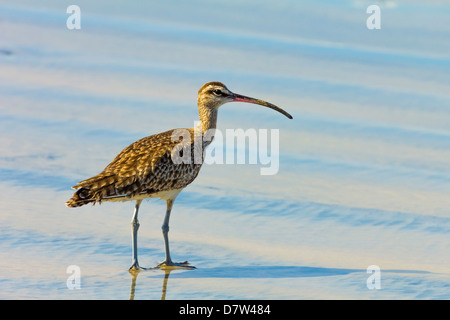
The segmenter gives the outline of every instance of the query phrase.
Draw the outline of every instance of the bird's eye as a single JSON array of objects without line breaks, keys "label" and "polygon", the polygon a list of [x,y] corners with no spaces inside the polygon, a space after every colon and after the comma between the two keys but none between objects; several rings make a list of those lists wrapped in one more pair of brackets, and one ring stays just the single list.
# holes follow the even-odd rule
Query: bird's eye
[{"label": "bird's eye", "polygon": [[223,93],[220,89],[216,89],[212,91],[215,95],[220,96],[224,95],[223,94]]}]

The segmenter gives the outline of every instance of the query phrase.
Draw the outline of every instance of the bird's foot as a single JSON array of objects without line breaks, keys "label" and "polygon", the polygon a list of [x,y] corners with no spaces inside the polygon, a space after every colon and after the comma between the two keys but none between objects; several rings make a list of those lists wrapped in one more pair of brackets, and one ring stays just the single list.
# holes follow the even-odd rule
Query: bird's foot
[{"label": "bird's foot", "polygon": [[133,263],[131,267],[129,268],[129,272],[132,273],[139,273],[140,271],[147,270],[147,268],[140,267],[138,263]]},{"label": "bird's foot", "polygon": [[167,261],[167,260],[158,265],[156,268],[164,270],[177,269],[186,269],[191,270],[196,268],[195,266],[191,266],[188,261],[180,262],[181,263],[172,262],[171,260]]}]

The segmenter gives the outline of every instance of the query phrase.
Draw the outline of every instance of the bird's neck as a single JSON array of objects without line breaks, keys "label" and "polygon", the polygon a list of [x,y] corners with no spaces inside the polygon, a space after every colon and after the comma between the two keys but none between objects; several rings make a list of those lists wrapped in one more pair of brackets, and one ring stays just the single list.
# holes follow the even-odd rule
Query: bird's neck
[{"label": "bird's neck", "polygon": [[218,108],[213,107],[209,107],[203,104],[199,103],[198,106],[200,119],[202,127],[202,134],[206,134],[208,130],[212,129],[215,130],[217,122]]}]

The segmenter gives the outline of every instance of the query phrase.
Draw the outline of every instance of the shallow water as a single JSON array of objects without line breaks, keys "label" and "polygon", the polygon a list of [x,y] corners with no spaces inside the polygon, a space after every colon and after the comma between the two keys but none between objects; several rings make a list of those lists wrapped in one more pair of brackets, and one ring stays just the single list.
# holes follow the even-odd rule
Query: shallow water
[{"label": "shallow water", "polygon": [[[450,227],[450,48],[450,6],[444,2],[381,1],[382,29],[366,29],[367,9],[367,1],[281,1],[213,2],[189,1],[189,5],[170,1],[141,4],[77,1],[81,9],[81,30],[66,29],[67,9],[57,1],[0,1],[0,299],[431,299],[450,299],[449,235]],[[70,209],[63,205],[73,192],[69,187],[100,172],[119,151],[137,139],[172,128],[194,126],[197,119],[196,94],[203,82],[221,80],[233,91],[273,102],[294,115],[292,121],[268,109],[238,103],[222,106],[217,127],[224,132],[230,128],[280,129],[279,169],[276,175],[260,175],[261,164],[205,164],[196,180],[178,196],[172,213],[170,237],[173,259],[196,265],[196,270],[177,270],[167,274],[160,270],[143,271],[135,279],[127,272],[131,261],[130,221],[133,203],[113,203]],[[164,257],[161,229],[165,208],[164,201],[144,201],[140,210],[139,253],[141,266],[153,267]],[[374,265],[381,267],[381,289],[369,290],[367,267]],[[68,266],[80,267],[80,289],[68,290]]]}]

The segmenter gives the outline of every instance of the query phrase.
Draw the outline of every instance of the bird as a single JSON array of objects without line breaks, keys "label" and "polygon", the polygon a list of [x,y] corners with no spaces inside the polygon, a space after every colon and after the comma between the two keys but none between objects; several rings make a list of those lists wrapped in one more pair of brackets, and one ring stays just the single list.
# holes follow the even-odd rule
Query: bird
[{"label": "bird", "polygon": [[195,180],[203,163],[204,157],[204,151],[213,140],[216,127],[219,107],[230,102],[240,102],[256,104],[278,111],[290,119],[294,118],[288,113],[272,103],[231,92],[223,83],[216,81],[205,83],[199,90],[197,101],[200,121],[194,128],[174,129],[143,138],[133,143],[121,151],[105,168],[102,172],[73,186],[76,191],[66,203],[66,207],[78,207],[88,204],[100,204],[106,201],[110,202],[119,201],[135,201],[134,211],[131,222],[132,230],[132,264],[129,271],[138,271],[147,269],[140,266],[138,261],[137,244],[137,237],[140,224],[138,218],[139,209],[143,200],[149,198],[157,198],[166,201],[166,211],[162,227],[165,251],[165,260],[155,267],[162,269],[191,269],[196,268],[187,262],[173,262],[170,253],[168,233],[170,216],[175,199],[182,190]]}]

